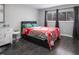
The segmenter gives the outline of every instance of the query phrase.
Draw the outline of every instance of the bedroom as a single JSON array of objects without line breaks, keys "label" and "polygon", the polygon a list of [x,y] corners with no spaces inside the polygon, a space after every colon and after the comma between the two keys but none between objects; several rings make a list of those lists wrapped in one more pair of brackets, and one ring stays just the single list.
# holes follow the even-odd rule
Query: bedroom
[{"label": "bedroom", "polygon": [[[1,54],[8,55],[20,55],[18,54],[23,55],[72,55],[79,54],[78,50],[79,51],[77,48],[79,48],[79,43],[78,39],[73,39],[73,29],[79,29],[77,28],[79,27],[75,28],[73,28],[77,25],[73,22],[77,22],[78,16],[78,7],[79,5],[77,4],[61,4],[57,5],[49,4],[35,4],[37,5],[33,4],[3,4],[5,5],[0,5],[1,10],[0,13],[2,15],[3,15],[0,21],[0,36],[1,34],[0,39],[1,37],[0,42],[1,42],[0,45],[1,47],[0,48]],[[48,25],[46,27],[49,27],[52,28],[56,26],[56,22],[58,24],[57,27],[59,28],[60,36],[59,34],[60,38],[59,41],[58,39],[55,45],[54,46],[53,50],[49,51],[49,49],[47,49],[36,44],[29,42],[25,40],[24,41],[22,37],[21,39],[21,26],[23,21],[24,24],[24,22],[26,23],[30,21],[31,22],[33,22],[33,21],[37,23],[39,25],[34,25],[37,26],[44,27],[46,26],[44,25]],[[19,41],[16,39],[18,38],[20,39],[18,44],[16,41]],[[77,32],[77,36],[79,35],[78,30]],[[76,33],[75,31],[77,30],[75,30],[74,33]],[[47,11],[47,13],[44,12]],[[37,44],[39,42],[38,40]],[[7,43],[11,43],[12,44],[10,44]],[[8,45],[7,45],[5,44],[9,44]],[[59,14],[60,12],[60,16]],[[29,24],[28,26],[30,26]],[[37,31],[36,33],[38,33]],[[59,16],[61,17],[58,17]],[[74,21],[75,20],[77,21]]]}]

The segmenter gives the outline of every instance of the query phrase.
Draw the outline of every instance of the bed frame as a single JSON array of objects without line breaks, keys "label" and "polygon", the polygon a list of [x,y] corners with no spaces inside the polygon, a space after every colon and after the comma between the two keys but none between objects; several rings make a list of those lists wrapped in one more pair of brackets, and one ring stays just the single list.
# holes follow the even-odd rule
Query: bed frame
[{"label": "bed frame", "polygon": [[[50,48],[48,44],[47,40],[41,40],[39,37],[38,39],[34,37],[29,36],[25,36],[21,34],[21,37],[21,38],[33,43],[44,47],[49,49],[50,51]],[[22,21],[21,24],[21,33],[22,33],[23,26],[22,25],[25,24],[37,24],[37,22],[35,21]]]}]

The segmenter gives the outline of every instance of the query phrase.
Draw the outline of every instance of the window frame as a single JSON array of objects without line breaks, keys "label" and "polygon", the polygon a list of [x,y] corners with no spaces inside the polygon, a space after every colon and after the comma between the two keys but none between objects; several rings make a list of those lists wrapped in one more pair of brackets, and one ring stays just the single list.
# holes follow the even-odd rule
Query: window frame
[{"label": "window frame", "polygon": [[[58,13],[61,12],[66,12],[66,20],[58,20],[60,21],[64,21],[67,22],[65,21],[69,22],[67,21],[71,22],[74,21],[74,9],[72,8],[67,8],[65,9],[59,9]],[[73,12],[73,19],[72,20],[68,20],[68,12]],[[50,21],[48,22],[53,21],[57,21],[55,20],[48,20],[48,16],[46,14],[47,18],[47,21]],[[46,13],[51,13],[49,12],[55,13],[56,9],[55,11],[49,11]],[[53,19],[53,18],[52,17],[52,19]]]}]

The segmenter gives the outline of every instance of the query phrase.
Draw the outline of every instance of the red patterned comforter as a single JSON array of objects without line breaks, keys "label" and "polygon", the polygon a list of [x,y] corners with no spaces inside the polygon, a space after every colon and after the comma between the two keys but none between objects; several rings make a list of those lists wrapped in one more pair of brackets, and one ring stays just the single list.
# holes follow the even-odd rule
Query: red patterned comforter
[{"label": "red patterned comforter", "polygon": [[41,38],[39,39],[43,40],[47,39],[50,49],[52,44],[53,45],[54,45],[54,41],[58,38],[59,34],[59,28],[55,27],[51,29],[52,28],[46,27],[34,27],[32,28],[24,28],[22,34],[28,36],[26,35],[32,36],[37,38]]}]

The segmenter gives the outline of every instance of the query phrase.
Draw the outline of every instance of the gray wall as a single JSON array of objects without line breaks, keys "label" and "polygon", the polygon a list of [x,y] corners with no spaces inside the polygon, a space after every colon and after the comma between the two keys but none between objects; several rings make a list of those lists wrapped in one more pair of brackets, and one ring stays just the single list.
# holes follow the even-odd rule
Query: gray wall
[{"label": "gray wall", "polygon": [[[38,18],[38,10],[35,9],[27,6],[27,5],[18,4],[18,5],[16,4],[14,5],[14,4],[7,4],[5,5],[5,17],[4,18],[5,18],[5,23],[6,25],[10,25],[6,27],[3,27],[3,25],[4,23],[0,23],[0,29],[1,31],[0,32],[1,36],[0,36],[0,46],[6,44],[13,42],[11,40],[14,40],[12,39],[12,34],[13,34],[12,28],[13,30],[20,30],[20,23],[21,23],[21,21],[25,20],[24,21],[37,21]],[[5,29],[3,30],[3,29]],[[9,26],[10,26],[10,27]],[[6,35],[6,36],[5,35]],[[4,37],[5,36],[5,37]]]},{"label": "gray wall", "polygon": [[21,21],[24,21],[22,20],[27,21],[31,21],[36,20],[37,22],[38,17],[37,19],[38,15],[38,11],[36,9],[26,6],[28,5],[16,4],[6,4],[5,7],[5,23],[10,25],[10,27],[16,29],[20,29],[20,25]]},{"label": "gray wall", "polygon": [[[60,30],[60,34],[66,36],[72,37],[73,31],[73,21],[67,22],[69,21],[59,21]],[[51,21],[48,21],[48,25],[51,27],[54,27],[55,25],[55,21],[49,22]]]},{"label": "gray wall", "polygon": [[[74,21],[59,21],[60,30],[60,34],[66,36],[72,37],[73,31],[73,29]],[[62,9],[70,8],[75,6],[79,6],[77,5],[60,5],[62,6],[58,6],[44,9],[40,9],[39,11],[39,15],[40,15],[38,20],[39,24],[39,25],[43,26],[44,24],[44,15],[45,17],[44,11],[47,10],[51,10],[49,11],[59,9],[61,10]],[[55,23],[55,21],[48,21],[48,24],[50,27],[54,27]]]},{"label": "gray wall", "polygon": [[38,22],[37,20],[38,25],[43,26],[44,26],[44,20],[45,12],[43,10],[39,10],[38,15]]}]

